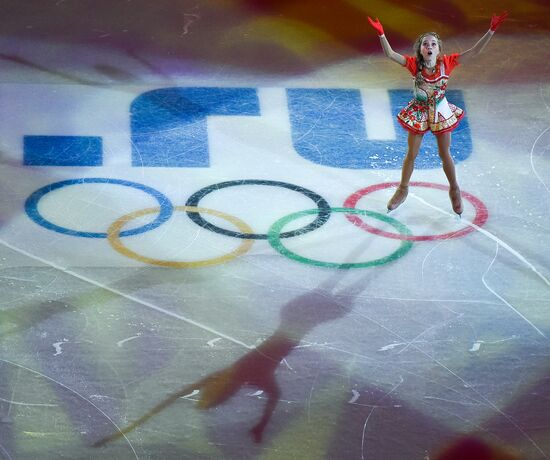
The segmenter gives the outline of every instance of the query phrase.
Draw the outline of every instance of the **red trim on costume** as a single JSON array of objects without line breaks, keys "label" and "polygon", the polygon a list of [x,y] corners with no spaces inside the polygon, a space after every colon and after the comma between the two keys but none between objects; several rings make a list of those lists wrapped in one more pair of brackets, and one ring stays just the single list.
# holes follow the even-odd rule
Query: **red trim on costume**
[{"label": "red trim on costume", "polygon": [[459,126],[460,119],[461,120],[464,116],[464,112],[458,117],[457,118],[457,123],[456,123],[452,126],[440,131],[432,133],[436,136],[442,134],[449,132],[451,132]]},{"label": "red trim on costume", "polygon": [[422,74],[423,77],[426,82],[431,84],[436,83],[439,81],[444,78],[448,78],[448,75],[441,75],[440,71],[439,71],[434,74],[431,75],[427,74],[423,69]]},{"label": "red trim on costume", "polygon": [[[452,131],[458,127],[460,122],[465,114],[465,110],[457,117],[455,112],[455,115],[458,121],[454,125],[445,129],[435,132],[431,132],[435,135],[437,135]],[[432,130],[429,129],[429,128],[424,131],[416,129],[408,125],[398,117],[396,117],[398,121],[405,129],[414,133],[415,134],[424,134]]]}]

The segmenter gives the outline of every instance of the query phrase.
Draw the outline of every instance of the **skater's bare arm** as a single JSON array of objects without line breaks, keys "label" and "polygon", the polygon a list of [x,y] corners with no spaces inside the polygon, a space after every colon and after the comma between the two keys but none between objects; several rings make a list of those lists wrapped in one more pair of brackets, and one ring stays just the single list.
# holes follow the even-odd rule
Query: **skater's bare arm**
[{"label": "skater's bare arm", "polygon": [[380,42],[384,51],[384,53],[387,57],[403,66],[405,65],[406,61],[403,55],[400,54],[394,51],[391,47],[385,35],[383,35],[378,38],[380,38]]},{"label": "skater's bare arm", "polygon": [[460,54],[460,61],[462,62],[476,56],[480,54],[491,39],[497,29],[503,21],[507,18],[508,14],[509,13],[505,12],[500,15],[493,14],[491,21],[490,28],[476,44],[471,48],[461,53]]},{"label": "skater's bare arm", "polygon": [[460,61],[461,63],[466,61],[473,57],[474,57],[480,54],[488,43],[494,34],[494,31],[488,30],[484,36],[471,48],[461,53],[460,54]]}]

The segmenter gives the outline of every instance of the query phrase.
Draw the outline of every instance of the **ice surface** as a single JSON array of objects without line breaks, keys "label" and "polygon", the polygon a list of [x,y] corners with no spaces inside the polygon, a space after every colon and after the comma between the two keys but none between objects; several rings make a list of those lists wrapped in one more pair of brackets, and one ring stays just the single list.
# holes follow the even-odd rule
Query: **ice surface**
[{"label": "ice surface", "polygon": [[[407,142],[391,111],[411,82],[405,71],[383,59],[370,29],[357,38],[342,24],[354,2],[337,1],[332,23],[298,23],[296,10],[278,11],[274,1],[264,10],[249,2],[199,3],[178,9],[164,1],[165,14],[138,2],[102,8],[88,20],[70,2],[56,1],[24,11],[14,7],[0,55],[0,287],[0,453],[3,458],[239,458],[433,459],[448,444],[469,435],[512,448],[527,460],[550,457],[550,313],[550,100],[549,67],[543,56],[550,44],[549,7],[531,1],[532,10],[515,9],[481,56],[455,70],[449,86],[463,99],[467,116],[451,147],[465,201],[461,220],[453,214],[432,139],[428,135],[407,201],[392,214],[385,211]],[[476,42],[500,2],[466,13],[451,5],[435,18],[404,2],[413,19],[402,33],[388,3],[385,11],[361,11],[386,20],[391,41],[404,54],[417,31],[436,26],[447,34],[446,51],[462,51]],[[77,22],[67,30],[74,40],[61,42],[59,32],[71,17]],[[357,191],[356,215],[342,210]],[[123,428],[145,416],[142,424],[127,433]],[[92,445],[116,433],[118,437],[97,448]],[[350,223],[354,216],[369,229]],[[156,414],[145,415],[163,401]]]}]

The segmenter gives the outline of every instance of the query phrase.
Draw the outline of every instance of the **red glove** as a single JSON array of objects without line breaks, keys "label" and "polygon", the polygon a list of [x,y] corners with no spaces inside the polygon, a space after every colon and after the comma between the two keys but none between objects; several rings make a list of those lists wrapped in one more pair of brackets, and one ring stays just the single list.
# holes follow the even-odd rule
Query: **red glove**
[{"label": "red glove", "polygon": [[379,36],[384,35],[384,31],[382,25],[378,19],[374,20],[369,17],[368,16],[368,20],[370,24],[377,32]]},{"label": "red glove", "polygon": [[504,11],[500,16],[495,14],[492,15],[490,26],[490,30],[494,32],[508,16],[508,12]]}]

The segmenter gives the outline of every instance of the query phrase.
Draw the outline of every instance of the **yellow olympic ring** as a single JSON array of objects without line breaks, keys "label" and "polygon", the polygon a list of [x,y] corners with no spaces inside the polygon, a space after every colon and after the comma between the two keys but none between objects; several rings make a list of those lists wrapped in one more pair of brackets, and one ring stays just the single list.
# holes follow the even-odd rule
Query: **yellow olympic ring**
[{"label": "yellow olympic ring", "polygon": [[[224,263],[247,252],[253,244],[254,240],[243,239],[239,247],[233,251],[220,257],[204,260],[192,261],[188,262],[182,261],[170,261],[151,258],[141,255],[129,249],[122,244],[120,237],[121,229],[130,221],[145,215],[157,213],[161,210],[159,206],[154,208],[147,208],[124,215],[112,224],[107,231],[107,238],[113,249],[127,257],[144,263],[158,266],[176,268],[193,268],[210,266]],[[217,211],[205,208],[192,206],[175,206],[174,209],[179,211],[210,214],[224,219],[233,224],[243,233],[253,233],[253,229],[244,222],[236,217]]]}]

